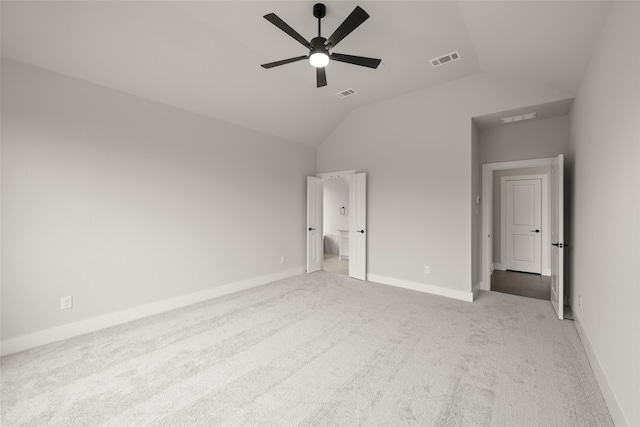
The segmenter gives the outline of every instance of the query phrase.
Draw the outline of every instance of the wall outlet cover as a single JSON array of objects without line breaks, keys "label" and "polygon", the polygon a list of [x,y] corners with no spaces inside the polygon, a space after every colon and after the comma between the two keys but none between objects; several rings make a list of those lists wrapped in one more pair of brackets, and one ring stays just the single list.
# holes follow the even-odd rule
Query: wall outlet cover
[{"label": "wall outlet cover", "polygon": [[64,296],[66,297],[62,297],[60,301],[60,306],[61,310],[69,309],[73,307],[73,297],[71,296]]}]

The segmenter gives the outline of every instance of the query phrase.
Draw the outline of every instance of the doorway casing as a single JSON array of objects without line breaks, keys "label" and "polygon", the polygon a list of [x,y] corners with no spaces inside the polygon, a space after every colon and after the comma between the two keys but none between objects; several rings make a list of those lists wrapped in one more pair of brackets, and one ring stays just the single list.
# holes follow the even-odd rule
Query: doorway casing
[{"label": "doorway casing", "polygon": [[[546,276],[550,276],[550,233],[549,218],[550,214],[549,209],[549,178],[548,174],[537,174],[533,175],[510,175],[501,177],[501,194],[504,195],[506,182],[509,181],[527,179],[541,179],[541,196],[540,200],[541,210],[541,248],[538,254],[541,259],[541,266],[539,274]],[[499,270],[506,270],[506,248],[507,244],[506,239],[506,225],[505,218],[507,217],[506,212],[507,207],[505,197],[501,196],[500,201],[501,218],[500,223],[500,253],[501,263],[498,263],[493,260],[492,267]],[[493,237],[495,237],[495,230],[492,230]]]},{"label": "doorway casing", "polygon": [[[318,182],[321,189],[323,180],[344,177],[349,178],[349,277],[365,281],[367,277],[367,249],[366,244],[368,232],[366,228],[366,173],[357,173],[353,170],[319,173],[314,177],[307,177],[308,182],[307,189],[307,243],[307,274],[322,269],[322,260],[316,268],[310,269],[312,254],[319,253],[323,255],[323,239],[316,239],[314,248],[310,247],[310,233],[315,232],[322,227],[310,226],[310,210],[322,205],[322,192],[313,194],[321,199],[316,203],[311,203],[310,198],[312,187],[310,183]],[[322,218],[322,212],[318,211],[319,218]]]},{"label": "doorway casing", "polygon": [[538,167],[551,167],[556,158],[543,158],[535,159],[491,163],[482,164],[482,216],[481,239],[481,272],[482,280],[480,286],[480,290],[490,290],[490,282],[491,270],[493,262],[493,232],[492,228],[493,214],[493,172],[498,170],[513,169],[520,169]]}]

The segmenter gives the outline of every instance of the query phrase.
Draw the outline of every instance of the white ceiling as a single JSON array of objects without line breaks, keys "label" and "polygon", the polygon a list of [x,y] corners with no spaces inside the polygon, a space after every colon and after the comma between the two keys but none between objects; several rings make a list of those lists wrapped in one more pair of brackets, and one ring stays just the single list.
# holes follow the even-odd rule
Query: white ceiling
[{"label": "white ceiling", "polygon": [[[312,14],[313,1],[70,1],[2,1],[2,56],[41,67],[310,146],[319,144],[355,108],[397,95],[426,88],[481,72],[493,73],[513,79],[528,79],[574,95],[611,3],[594,1],[468,1],[339,1],[327,2],[327,16],[322,20],[323,36],[328,37],[358,4],[372,16],[341,42],[334,52],[381,58],[384,64],[376,70],[332,61],[327,68],[328,87],[316,89],[314,69],[304,60],[265,71],[259,64],[306,54],[305,48],[261,17],[272,11],[308,39],[317,35],[317,21]],[[462,59],[433,69],[429,59],[458,50]],[[357,95],[339,100],[334,94],[348,88],[356,89]]]}]

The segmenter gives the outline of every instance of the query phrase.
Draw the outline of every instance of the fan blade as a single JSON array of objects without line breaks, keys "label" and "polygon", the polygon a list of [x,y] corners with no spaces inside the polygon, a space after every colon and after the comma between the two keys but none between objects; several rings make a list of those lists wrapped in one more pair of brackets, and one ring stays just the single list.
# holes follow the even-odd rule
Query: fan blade
[{"label": "fan blade", "polygon": [[370,17],[361,7],[357,6],[352,12],[334,32],[327,40],[326,45],[330,48],[335,47],[340,41],[354,30],[366,20]]},{"label": "fan blade", "polygon": [[327,85],[326,75],[325,68],[323,67],[318,67],[317,69],[316,67],[317,81],[317,88],[319,88]]},{"label": "fan blade", "polygon": [[377,68],[381,62],[381,59],[370,58],[336,53],[332,53],[329,59],[352,64],[372,68]]},{"label": "fan blade", "polygon": [[282,60],[269,63],[260,65],[264,68],[267,69],[286,64],[303,60],[308,58],[308,55],[303,55],[305,56],[301,56]]},{"label": "fan blade", "polygon": [[264,18],[279,28],[293,38],[306,47],[310,50],[313,49],[312,45],[303,37],[274,13],[269,13],[271,14],[264,15]]}]

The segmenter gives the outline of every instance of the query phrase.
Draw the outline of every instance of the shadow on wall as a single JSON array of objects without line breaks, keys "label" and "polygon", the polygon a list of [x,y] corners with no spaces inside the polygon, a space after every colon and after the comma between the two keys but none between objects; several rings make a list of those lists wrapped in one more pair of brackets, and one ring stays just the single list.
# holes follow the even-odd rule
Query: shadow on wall
[{"label": "shadow on wall", "polygon": [[324,237],[324,254],[339,255],[339,235],[325,234]]}]

